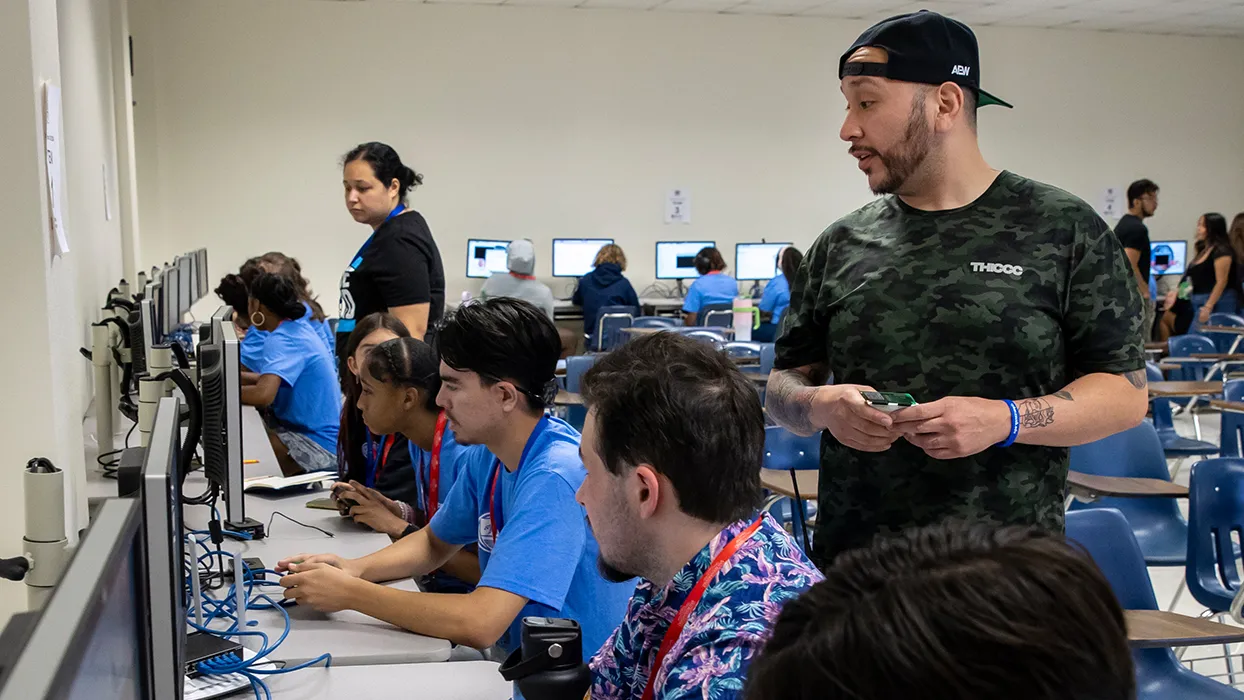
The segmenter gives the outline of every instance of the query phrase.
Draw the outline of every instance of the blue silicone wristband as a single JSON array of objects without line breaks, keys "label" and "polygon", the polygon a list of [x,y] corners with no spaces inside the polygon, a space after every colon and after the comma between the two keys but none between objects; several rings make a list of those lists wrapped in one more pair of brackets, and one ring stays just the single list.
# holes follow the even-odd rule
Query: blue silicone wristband
[{"label": "blue silicone wristband", "polygon": [[1014,402],[1007,399],[1003,399],[1004,403],[1008,406],[1011,416],[1011,429],[1008,438],[1004,441],[998,444],[999,447],[1009,447],[1014,443],[1018,436],[1020,428],[1020,418],[1018,409]]}]

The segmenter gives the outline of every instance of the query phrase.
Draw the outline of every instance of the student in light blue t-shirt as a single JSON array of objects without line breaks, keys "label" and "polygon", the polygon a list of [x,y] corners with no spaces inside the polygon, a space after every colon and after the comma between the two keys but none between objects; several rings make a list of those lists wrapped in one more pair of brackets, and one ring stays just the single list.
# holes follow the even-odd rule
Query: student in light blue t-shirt
[{"label": "student in light blue t-shirt", "polygon": [[[286,596],[323,612],[349,608],[419,633],[482,649],[497,645],[507,654],[518,647],[521,618],[531,616],[571,618],[582,626],[584,658],[597,649],[621,621],[635,582],[609,583],[598,570],[599,549],[574,494],[586,475],[579,453],[579,434],[567,424],[544,413],[558,390],[553,376],[561,348],[559,333],[543,312],[523,300],[501,297],[460,307],[439,330],[435,341],[441,353],[442,388],[438,399],[460,443],[485,445],[490,453],[474,453],[429,526],[370,556],[348,561],[334,555],[296,555],[277,565],[292,572],[281,580]],[[434,595],[399,590],[372,583],[431,572],[471,542],[478,545],[482,575],[475,591],[462,595]]]},{"label": "student in light blue t-shirt", "polygon": [[689,326],[702,325],[702,312],[705,306],[713,304],[732,304],[738,295],[738,284],[736,279],[724,272],[727,266],[719,250],[714,247],[705,247],[698,252],[694,262],[697,271],[701,276],[693,282],[686,295],[683,307],[685,325]]},{"label": "student in light blue t-shirt", "polygon": [[310,324],[297,322],[306,312],[292,283],[281,275],[264,272],[250,287],[250,318],[253,329],[269,332],[263,346],[262,373],[242,373],[242,403],[269,409],[265,417],[270,439],[283,472],[288,475],[311,471],[336,470],[336,443],[339,426],[340,396],[333,360],[323,342]]},{"label": "student in light blue t-shirt", "polygon": [[241,363],[244,370],[261,374],[264,343],[269,333],[252,327],[249,320],[249,285],[264,271],[259,267],[258,258],[253,258],[243,265],[238,274],[231,273],[223,277],[214,291],[223,302],[234,309],[233,321],[241,339],[239,345]]},{"label": "student in light blue t-shirt", "polygon": [[766,286],[759,304],[761,325],[752,332],[752,340],[759,342],[773,342],[783,314],[790,305],[790,286],[794,281],[803,257],[800,251],[793,247],[786,247],[780,251],[777,259],[779,272]]}]

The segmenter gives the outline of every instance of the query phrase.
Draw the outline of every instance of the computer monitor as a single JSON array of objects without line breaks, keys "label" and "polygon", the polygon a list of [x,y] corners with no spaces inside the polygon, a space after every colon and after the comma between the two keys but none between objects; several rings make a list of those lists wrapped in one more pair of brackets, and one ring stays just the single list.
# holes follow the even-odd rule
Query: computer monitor
[{"label": "computer monitor", "polygon": [[467,268],[466,273],[468,278],[486,278],[495,273],[503,274],[508,272],[507,261],[507,248],[511,240],[493,240],[469,239],[467,243]]},{"label": "computer monitor", "polygon": [[1186,271],[1187,242],[1182,240],[1174,241],[1151,241],[1151,274],[1158,275],[1183,275]]},{"label": "computer monitor", "polygon": [[202,441],[204,457],[204,473],[208,480],[221,488],[225,502],[226,524],[244,523],[243,477],[240,365],[240,346],[232,320],[233,308],[224,304],[213,314],[210,324],[210,342],[201,344],[198,351],[200,389],[203,407]]},{"label": "computer monitor", "polygon": [[[146,297],[143,302],[150,302],[150,333],[147,337],[148,344],[147,349],[149,353],[152,346],[163,343],[164,333],[164,322],[166,314],[164,310],[165,303],[162,277],[158,276],[148,283]],[[148,322],[148,318],[144,318],[144,325]]]},{"label": "computer monitor", "polygon": [[179,311],[181,305],[180,296],[181,285],[179,280],[180,274],[179,268],[175,265],[167,267],[162,271],[162,278],[164,291],[163,306],[164,313],[163,328],[165,335],[171,332],[180,324],[182,316]]},{"label": "computer monitor", "polygon": [[687,279],[696,278],[700,276],[695,267],[694,260],[699,251],[706,247],[715,247],[715,241],[662,241],[656,243],[656,279]]},{"label": "computer monitor", "polygon": [[193,267],[193,258],[189,255],[183,255],[178,258],[177,263],[180,285],[180,305],[178,309],[178,326],[192,305],[197,300],[193,293],[196,285],[197,274]]},{"label": "computer monitor", "polygon": [[553,239],[552,248],[552,264],[554,277],[581,277],[591,272],[594,267],[595,258],[603,246],[612,244],[614,240],[610,238],[590,239],[559,239]]},{"label": "computer monitor", "polygon": [[789,247],[791,243],[741,243],[736,245],[736,251],[734,271],[736,279],[743,281],[764,281],[771,280],[779,274],[777,256],[783,248]]},{"label": "computer monitor", "polygon": [[207,248],[201,248],[194,252],[197,260],[198,282],[198,293],[196,296],[196,301],[200,300],[209,294],[210,285],[208,275],[208,269]]},{"label": "computer monitor", "polygon": [[184,588],[185,545],[182,516],[180,467],[178,461],[181,434],[179,424],[181,401],[176,397],[164,397],[159,402],[142,470],[141,502],[144,525],[143,538],[147,574],[146,601],[149,616],[152,698],[179,700],[183,696],[186,619]]},{"label": "computer monitor", "polygon": [[[148,693],[150,674],[146,620],[143,599],[142,545],[140,535],[141,511],[134,499],[108,499],[103,502],[51,596],[27,635],[4,634],[5,643],[0,646],[0,700],[141,700],[152,697],[173,697]],[[26,620],[15,618],[10,624],[29,624]]]}]

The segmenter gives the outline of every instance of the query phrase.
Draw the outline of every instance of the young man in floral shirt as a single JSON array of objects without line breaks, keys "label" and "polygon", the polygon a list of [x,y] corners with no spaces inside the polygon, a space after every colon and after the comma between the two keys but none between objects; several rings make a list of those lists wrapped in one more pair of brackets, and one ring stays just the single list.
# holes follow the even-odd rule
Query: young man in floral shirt
[{"label": "young man in floral shirt", "polygon": [[600,568],[607,579],[618,581],[641,577],[622,624],[591,660],[593,700],[665,700],[733,697],[741,693],[749,664],[762,648],[783,605],[823,578],[788,535],[769,515],[757,515],[765,433],[763,415],[755,389],[725,355],[698,341],[668,332],[634,340],[599,360],[582,380],[582,393],[588,413],[580,449],[588,475],[577,492],[600,547]]}]

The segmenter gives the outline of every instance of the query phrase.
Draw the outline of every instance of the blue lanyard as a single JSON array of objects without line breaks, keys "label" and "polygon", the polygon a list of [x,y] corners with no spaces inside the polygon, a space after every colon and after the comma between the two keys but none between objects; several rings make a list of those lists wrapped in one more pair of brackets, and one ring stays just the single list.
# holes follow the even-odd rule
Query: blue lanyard
[{"label": "blue lanyard", "polygon": [[392,436],[381,436],[379,444],[376,443],[371,432],[366,430],[368,449],[365,456],[367,464],[367,471],[365,475],[365,485],[369,488],[375,488],[375,482],[379,471],[387,461],[387,454],[381,454],[386,451],[385,446],[387,441],[393,439]]},{"label": "blue lanyard", "polygon": [[[494,547],[503,525],[503,514],[502,509],[503,501],[499,504],[497,498],[497,486],[502,466],[498,457],[494,462],[494,467],[491,481],[490,494],[490,518],[493,537]],[[518,464],[514,471],[518,473],[526,459],[529,452],[543,431],[547,429],[549,424],[549,418],[546,413],[541,419],[533,430],[526,443]]]},{"label": "blue lanyard", "polygon": [[[357,269],[361,263],[363,254],[376,237],[374,231],[360,248],[352,260],[351,267]],[[401,214],[405,209],[405,204],[400,204],[392,210],[385,220],[386,224],[390,220]]]},{"label": "blue lanyard", "polygon": [[[416,448],[414,441],[408,441],[408,452],[415,472],[416,494],[416,500],[419,503],[423,513],[427,513],[429,505],[428,500],[428,492],[425,486],[425,479],[424,474],[427,469],[426,458],[428,454],[420,448]],[[418,449],[418,457],[416,454],[416,449]]]}]

